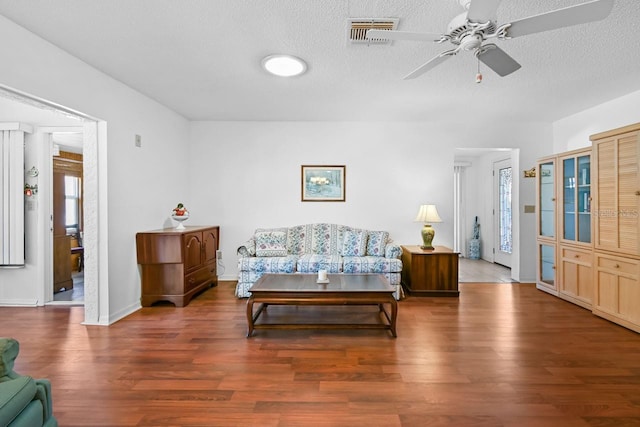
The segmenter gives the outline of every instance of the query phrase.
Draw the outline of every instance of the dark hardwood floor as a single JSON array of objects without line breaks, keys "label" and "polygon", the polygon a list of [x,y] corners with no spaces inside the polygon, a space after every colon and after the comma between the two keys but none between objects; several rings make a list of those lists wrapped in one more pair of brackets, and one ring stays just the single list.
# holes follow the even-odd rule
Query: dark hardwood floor
[{"label": "dark hardwood floor", "polygon": [[[399,303],[398,339],[383,330],[258,330],[253,338],[246,339],[245,301],[234,298],[233,283],[223,282],[216,288],[208,289],[183,309],[167,305],[144,308],[109,327],[81,326],[83,307],[0,308],[0,335],[16,337],[22,346],[15,369],[20,373],[49,378],[53,386],[54,412],[61,426],[429,426],[519,427],[640,426],[640,335],[594,316],[588,311],[537,290],[532,284],[460,284],[460,298],[410,297]],[[268,317],[311,316],[333,322],[375,316],[375,307],[271,307]]]}]

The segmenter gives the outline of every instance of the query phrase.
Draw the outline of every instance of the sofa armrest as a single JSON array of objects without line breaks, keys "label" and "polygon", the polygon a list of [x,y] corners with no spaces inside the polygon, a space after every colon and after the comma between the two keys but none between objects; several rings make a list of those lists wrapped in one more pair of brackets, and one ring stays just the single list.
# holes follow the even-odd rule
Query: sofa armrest
[{"label": "sofa armrest", "polygon": [[385,247],[385,258],[393,258],[400,259],[402,254],[402,250],[401,246],[393,243],[388,243]]},{"label": "sofa armrest", "polygon": [[36,393],[36,382],[30,377],[25,376],[12,379],[0,383],[0,425],[5,426],[9,425],[29,404],[33,400]]},{"label": "sofa armrest", "polygon": [[43,419],[47,420],[53,415],[52,410],[52,399],[51,384],[48,379],[36,379],[36,390],[35,397],[41,401],[43,408]]},{"label": "sofa armrest", "polygon": [[252,257],[256,255],[256,246],[254,238],[252,238],[240,245],[237,250],[237,254],[241,257]]}]

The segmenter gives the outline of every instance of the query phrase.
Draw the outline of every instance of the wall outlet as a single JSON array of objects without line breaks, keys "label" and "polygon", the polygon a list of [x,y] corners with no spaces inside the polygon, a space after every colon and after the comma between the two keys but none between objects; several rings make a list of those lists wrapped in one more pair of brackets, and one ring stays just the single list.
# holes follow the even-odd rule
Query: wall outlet
[{"label": "wall outlet", "polygon": [[223,259],[222,258],[222,252],[221,250],[217,250],[216,253],[216,258],[219,260]]},{"label": "wall outlet", "polygon": [[136,134],[135,137],[135,146],[137,147],[141,147],[141,136]]}]

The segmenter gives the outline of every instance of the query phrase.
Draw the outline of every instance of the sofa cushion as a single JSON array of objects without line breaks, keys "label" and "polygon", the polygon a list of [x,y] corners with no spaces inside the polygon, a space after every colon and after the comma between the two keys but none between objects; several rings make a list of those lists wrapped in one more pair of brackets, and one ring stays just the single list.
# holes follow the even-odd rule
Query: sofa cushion
[{"label": "sofa cushion", "polygon": [[366,254],[368,256],[374,256],[385,257],[385,247],[388,240],[389,236],[388,232],[384,231],[368,231],[367,245]]},{"label": "sofa cushion", "polygon": [[328,255],[306,254],[297,259],[297,272],[304,273],[317,273],[320,269],[327,270],[328,273],[340,273],[342,270],[342,257],[338,255]]},{"label": "sofa cushion", "polygon": [[363,257],[343,257],[343,273],[393,273],[402,271],[402,264],[401,260],[393,258],[394,259],[374,256],[367,256]]},{"label": "sofa cushion", "polygon": [[288,228],[288,234],[287,241],[288,253],[294,255],[302,255],[308,252],[311,252],[312,242],[312,227],[311,223],[306,225],[300,225]]},{"label": "sofa cushion", "polygon": [[249,271],[265,273],[291,273],[295,272],[297,257],[291,255],[283,257],[246,257],[240,258],[238,267],[240,271]]},{"label": "sofa cushion", "polygon": [[256,231],[255,235],[256,249],[256,256],[261,257],[282,257],[287,255],[287,249],[286,245],[287,241],[287,232],[280,230],[263,230],[261,231]]},{"label": "sofa cushion", "polygon": [[364,230],[348,229],[344,231],[343,242],[341,254],[344,256],[363,256],[366,254],[367,242],[367,232]]},{"label": "sofa cushion", "polygon": [[324,255],[332,255],[339,254],[341,249],[342,241],[340,238],[340,232],[342,227],[336,224],[319,223],[317,224],[313,224],[312,229],[312,243],[311,248],[307,248],[306,253],[310,253]]}]

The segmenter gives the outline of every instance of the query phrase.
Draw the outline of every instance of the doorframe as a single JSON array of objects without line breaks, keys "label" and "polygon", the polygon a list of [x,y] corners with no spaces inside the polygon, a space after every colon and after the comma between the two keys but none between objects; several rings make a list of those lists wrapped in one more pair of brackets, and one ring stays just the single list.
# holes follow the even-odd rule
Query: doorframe
[{"label": "doorframe", "polygon": [[520,268],[522,253],[529,253],[520,249],[521,242],[520,235],[521,220],[520,207],[520,192],[525,188],[523,178],[520,172],[520,156],[521,150],[517,148],[510,148],[469,147],[455,149],[454,161],[467,161],[471,163],[465,172],[464,189],[463,198],[467,206],[466,218],[461,219],[471,224],[475,215],[480,215],[481,233],[481,256],[484,261],[493,262],[493,255],[490,256],[488,236],[493,234],[493,222],[484,220],[491,216],[492,205],[493,201],[485,196],[493,184],[492,175],[493,169],[492,165],[493,161],[507,157],[511,158],[511,164],[514,171],[512,193],[512,230],[513,246],[511,272],[511,278],[515,281],[520,281]]},{"label": "doorframe", "polygon": [[[84,318],[83,325],[109,325],[108,236],[107,151],[107,125],[105,121],[4,85],[0,84],[0,95],[28,105],[78,119],[83,133],[84,206],[85,286]],[[49,184],[43,190],[48,201],[39,205],[38,209],[39,223],[37,236],[38,246],[38,263],[36,277],[41,285],[38,294],[39,301],[45,301],[45,288],[50,287],[52,292],[52,265],[53,257],[51,231],[52,181],[49,177]],[[38,149],[38,162],[47,177],[52,176],[51,143]],[[59,126],[38,126],[36,142],[44,145],[45,134],[64,127]]]}]

